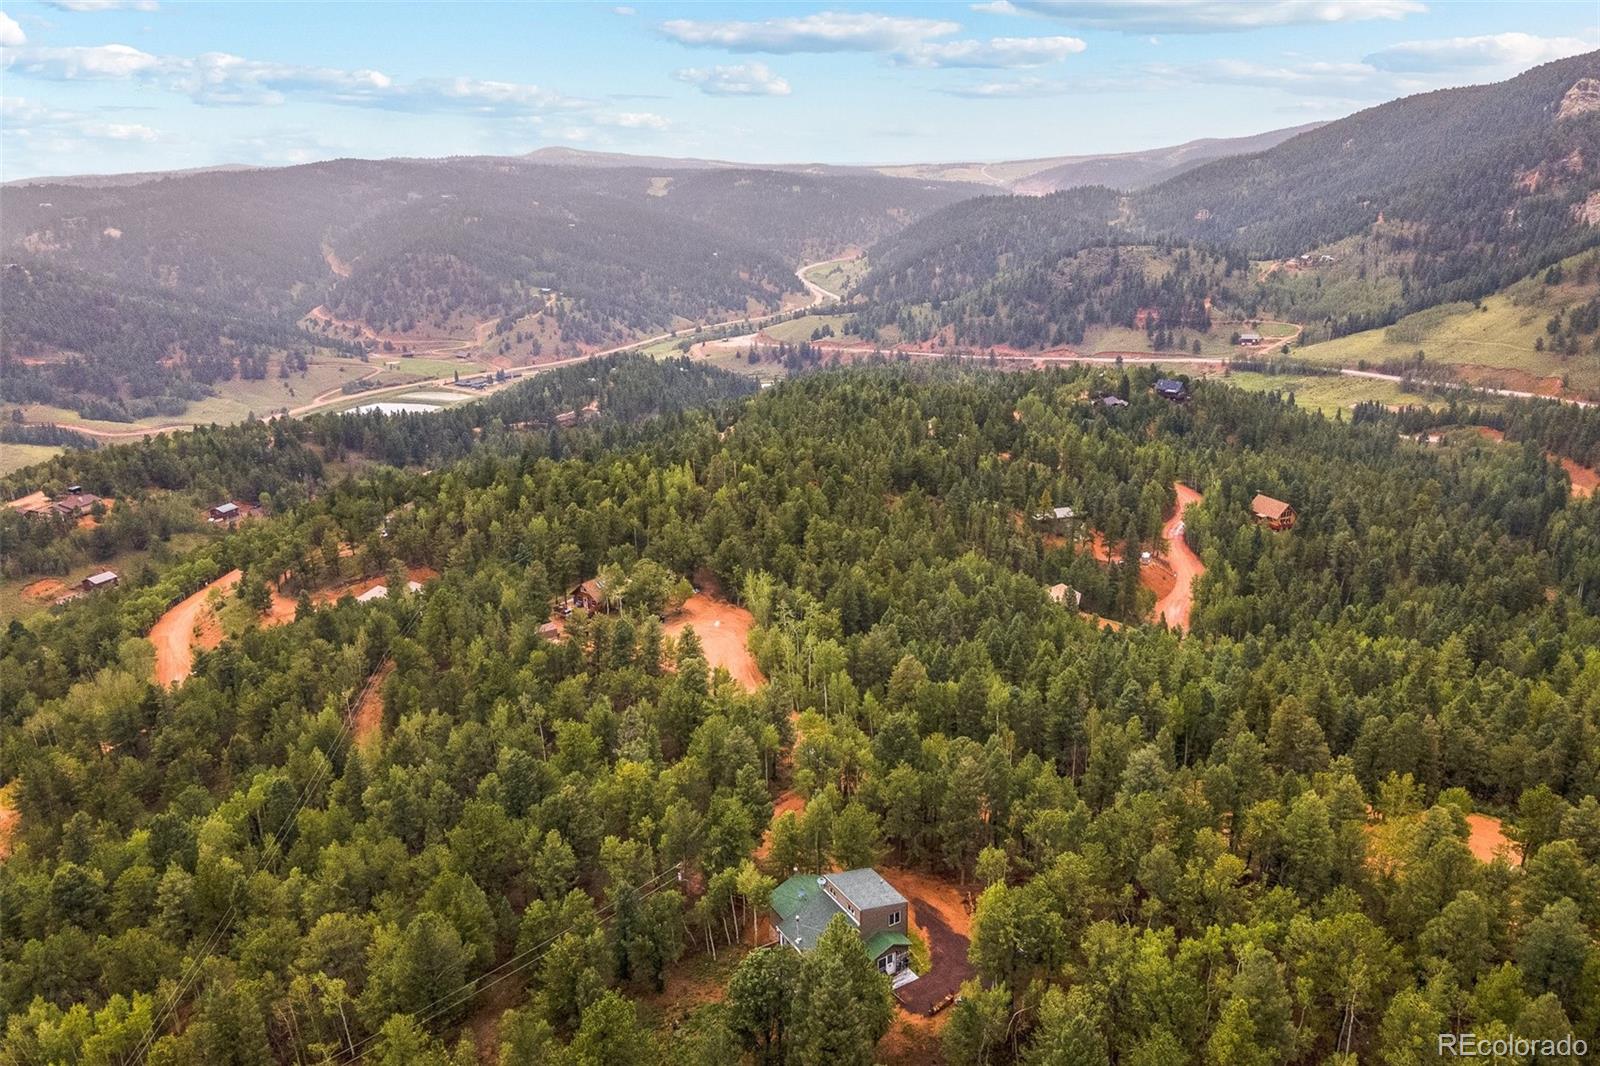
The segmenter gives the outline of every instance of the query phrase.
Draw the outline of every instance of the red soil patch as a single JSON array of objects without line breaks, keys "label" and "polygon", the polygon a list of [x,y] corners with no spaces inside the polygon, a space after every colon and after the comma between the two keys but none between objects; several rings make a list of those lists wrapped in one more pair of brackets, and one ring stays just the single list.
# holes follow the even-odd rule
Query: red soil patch
[{"label": "red soil patch", "polygon": [[1500,819],[1481,814],[1473,813],[1466,816],[1469,829],[1468,846],[1474,856],[1481,862],[1490,863],[1503,851],[1512,866],[1522,865],[1522,852],[1520,847],[1505,836]]},{"label": "red soil patch", "polygon": [[1577,498],[1586,498],[1592,495],[1600,485],[1600,472],[1583,466],[1568,458],[1551,455],[1567,473],[1570,479],[1572,495]]},{"label": "red soil patch", "polygon": [[755,622],[750,612],[733,604],[704,593],[698,593],[689,597],[682,609],[663,629],[664,635],[675,638],[685,629],[692,626],[703,647],[709,666],[725,668],[736,682],[748,691],[754,691],[767,682],[748,649],[748,636]]},{"label": "red soil patch", "polygon": [[[91,529],[99,524],[100,519],[92,514],[83,514],[76,520],[76,528],[85,529]],[[108,514],[115,507],[116,501],[111,498],[101,498],[100,502]]]},{"label": "red soil patch", "polygon": [[[148,637],[155,649],[155,680],[158,685],[165,687],[183,680],[192,671],[194,647],[215,648],[221,641],[221,630],[206,601],[211,590],[218,588],[224,595],[238,583],[243,573],[235,568],[170,608],[153,626]],[[196,635],[197,625],[201,631]]]},{"label": "red soil patch", "polygon": [[[773,824],[786,813],[800,813],[806,805],[806,799],[792,790],[784,790],[774,800]],[[764,832],[762,839],[754,853],[754,858],[759,861],[764,860],[770,851],[772,840],[772,828],[770,824]]]},{"label": "red soil patch", "polygon": [[9,858],[12,850],[12,842],[20,821],[20,812],[7,803],[0,802],[0,861]]},{"label": "red soil patch", "polygon": [[21,590],[21,594],[24,598],[36,602],[54,602],[70,590],[59,580],[52,578],[45,578],[30,583]]},{"label": "red soil patch", "polygon": [[1505,435],[1503,431],[1489,427],[1483,426],[1474,426],[1473,429],[1483,438],[1496,443],[1503,443],[1505,439]]},{"label": "red soil patch", "polygon": [[21,511],[30,511],[46,506],[50,503],[50,499],[42,489],[8,502],[7,506],[13,509]]},{"label": "red soil patch", "polygon": [[1124,624],[1116,620],[1097,615],[1087,612],[1080,612],[1081,616],[1089,620],[1095,624],[1097,628],[1106,628],[1118,633],[1124,628]]},{"label": "red soil patch", "polygon": [[260,619],[260,624],[265,628],[286,624],[294,620],[296,613],[296,600],[285,595],[278,588],[272,588],[271,593],[271,603]]},{"label": "red soil patch", "polygon": [[394,661],[388,660],[381,666],[364,691],[353,717],[353,732],[355,745],[365,747],[379,734],[382,725],[384,708],[382,692],[383,685],[394,669]]}]

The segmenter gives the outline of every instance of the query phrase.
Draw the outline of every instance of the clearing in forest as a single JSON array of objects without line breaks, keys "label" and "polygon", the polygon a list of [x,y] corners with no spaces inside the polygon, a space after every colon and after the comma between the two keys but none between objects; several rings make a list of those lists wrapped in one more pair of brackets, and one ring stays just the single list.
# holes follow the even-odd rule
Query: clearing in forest
[{"label": "clearing in forest", "polygon": [[10,857],[12,846],[12,842],[20,821],[20,813],[15,806],[10,794],[13,785],[9,785],[0,790],[0,862]]},{"label": "clearing in forest", "polygon": [[1520,846],[1510,840],[1504,833],[1501,820],[1488,815],[1474,813],[1466,815],[1469,831],[1468,846],[1474,856],[1483,863],[1490,863],[1503,851],[1512,866],[1522,865],[1522,851]]},{"label": "clearing in forest", "polygon": [[383,720],[384,705],[382,691],[383,685],[394,669],[394,660],[386,660],[363,691],[361,699],[353,714],[353,736],[356,747],[364,748],[379,734]]},{"label": "clearing in forest", "polygon": [[754,691],[767,682],[748,647],[748,638],[755,621],[750,612],[736,605],[704,593],[696,593],[688,598],[680,612],[662,628],[665,635],[676,639],[685,628],[692,627],[701,643],[708,663],[712,668],[723,667],[746,691]]},{"label": "clearing in forest", "polygon": [[166,687],[181,681],[192,671],[194,646],[208,649],[216,647],[222,639],[221,626],[209,607],[208,597],[213,588],[225,595],[238,583],[243,573],[234,569],[174,605],[151,628],[148,637],[155,650],[155,679],[158,686]]}]

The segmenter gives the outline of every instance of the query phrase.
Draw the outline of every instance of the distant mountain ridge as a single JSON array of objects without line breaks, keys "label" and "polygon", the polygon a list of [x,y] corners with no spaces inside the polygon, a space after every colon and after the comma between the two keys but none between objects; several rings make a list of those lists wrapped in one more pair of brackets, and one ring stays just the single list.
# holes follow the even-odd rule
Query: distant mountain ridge
[{"label": "distant mountain ridge", "polygon": [[[986,197],[957,203],[887,239],[871,250],[872,268],[857,288],[873,305],[869,325],[915,320],[924,335],[970,322],[969,333],[991,343],[1043,335],[1040,319],[1064,297],[1104,321],[1106,309],[1063,289],[1083,284],[1076,271],[1051,277],[1058,266],[1093,244],[1188,244],[1225,251],[1234,265],[1221,276],[1237,290],[1246,260],[1279,260],[1345,241],[1393,291],[1385,306],[1327,326],[1332,334],[1386,324],[1407,313],[1445,301],[1473,299],[1600,242],[1600,103],[1600,51],[1544,64],[1505,82],[1432,92],[1395,100],[1291,137],[1267,150],[1208,161],[1151,186],[1120,195],[1090,187],[1021,200]],[[982,290],[976,309],[953,298]],[[1241,311],[1249,312],[1252,297],[1241,292]],[[1324,312],[1337,321],[1344,310]]]}]

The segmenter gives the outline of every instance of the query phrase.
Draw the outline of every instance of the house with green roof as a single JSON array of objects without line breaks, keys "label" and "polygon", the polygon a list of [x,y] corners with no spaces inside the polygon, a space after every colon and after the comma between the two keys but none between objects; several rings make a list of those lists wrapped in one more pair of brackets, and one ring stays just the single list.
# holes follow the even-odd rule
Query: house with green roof
[{"label": "house with green roof", "polygon": [[843,914],[858,931],[868,955],[882,972],[894,976],[908,968],[911,943],[907,934],[908,901],[874,870],[867,868],[826,874],[795,874],[776,888],[771,895],[772,921],[780,942],[804,954],[812,950],[834,915]]}]

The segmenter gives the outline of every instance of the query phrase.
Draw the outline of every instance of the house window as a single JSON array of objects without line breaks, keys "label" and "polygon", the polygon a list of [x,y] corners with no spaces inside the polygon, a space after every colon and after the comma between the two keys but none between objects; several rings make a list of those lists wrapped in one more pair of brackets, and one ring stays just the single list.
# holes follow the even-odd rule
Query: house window
[{"label": "house window", "polygon": [[901,919],[901,912],[897,911],[892,911],[889,917],[889,925],[893,926],[899,924]]}]

